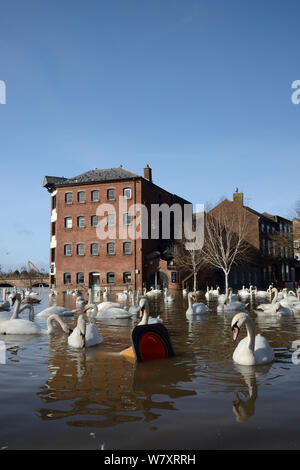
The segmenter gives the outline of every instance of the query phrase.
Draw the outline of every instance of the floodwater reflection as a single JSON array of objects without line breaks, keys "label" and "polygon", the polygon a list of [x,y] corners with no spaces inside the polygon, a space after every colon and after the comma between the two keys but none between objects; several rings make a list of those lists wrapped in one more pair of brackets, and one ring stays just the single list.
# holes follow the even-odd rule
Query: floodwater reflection
[{"label": "floodwater reflection", "polygon": [[[7,343],[7,364],[0,368],[0,411],[2,420],[10,424],[0,430],[0,444],[13,448],[100,448],[100,443],[105,441],[105,449],[194,449],[217,448],[252,448],[290,448],[300,441],[300,412],[296,406],[300,390],[299,369],[291,360],[293,341],[300,339],[300,317],[274,319],[256,315],[254,309],[248,310],[255,323],[256,331],[267,338],[275,353],[275,361],[268,365],[247,367],[234,364],[231,356],[237,344],[232,341],[231,322],[232,314],[217,313],[215,304],[211,302],[209,312],[190,321],[186,319],[187,299],[178,294],[172,305],[166,305],[161,297],[150,300],[150,315],[160,315],[169,332],[175,356],[164,360],[133,364],[120,355],[121,351],[130,345],[130,333],[137,320],[95,320],[105,343],[79,352],[68,345],[67,337],[57,325],[53,336],[0,338]],[[75,308],[75,296],[60,294],[54,298],[56,304]],[[48,292],[45,293],[41,304],[34,306],[35,314],[48,306]],[[76,324],[77,314],[65,320],[71,328]],[[45,327],[45,319],[35,318],[40,325]],[[273,418],[276,405],[276,423]]]}]

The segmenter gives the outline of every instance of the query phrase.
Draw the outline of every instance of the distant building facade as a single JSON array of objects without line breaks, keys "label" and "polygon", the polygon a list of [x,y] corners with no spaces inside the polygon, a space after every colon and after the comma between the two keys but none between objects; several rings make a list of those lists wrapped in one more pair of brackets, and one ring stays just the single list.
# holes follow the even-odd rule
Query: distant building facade
[{"label": "distant building facade", "polygon": [[[249,244],[252,254],[251,258],[247,264],[241,265],[233,266],[229,279],[229,284],[233,289],[238,289],[244,286],[255,285],[259,287],[267,287],[272,283],[280,286],[289,285],[295,281],[295,267],[293,247],[293,222],[280,216],[266,213],[260,213],[249,207],[244,205],[244,195],[237,190],[233,195],[233,202],[226,199],[216,206],[212,211],[220,211],[230,214],[233,218],[236,211],[242,209],[245,213],[248,228],[245,239]],[[218,285],[222,285],[222,277],[221,273],[216,273],[216,281]]]},{"label": "distant building facade", "polygon": [[[135,290],[158,285],[176,289],[180,288],[180,272],[172,266],[172,257],[169,250],[174,234],[174,221],[170,213],[170,239],[162,238],[160,216],[157,238],[151,238],[151,204],[165,204],[170,207],[175,203],[182,207],[189,202],[173,194],[154,184],[152,180],[152,169],[147,165],[144,169],[144,176],[133,173],[121,167],[101,170],[97,169],[89,171],[73,178],[45,176],[43,185],[51,194],[50,262],[50,284],[60,289],[87,287],[95,290],[107,287],[113,290],[121,290],[129,288]],[[119,237],[121,228],[136,230],[140,213],[121,211],[124,204],[137,208],[139,203],[148,209],[147,218],[140,220],[139,230],[147,230],[148,238]],[[100,239],[98,235],[99,225],[115,230],[115,238]],[[99,215],[99,205],[104,209],[106,204],[107,210]]]},{"label": "distant building facade", "polygon": [[300,219],[294,217],[293,222],[293,226],[294,242],[293,249],[294,247],[294,252],[296,279],[297,282],[300,286]]}]

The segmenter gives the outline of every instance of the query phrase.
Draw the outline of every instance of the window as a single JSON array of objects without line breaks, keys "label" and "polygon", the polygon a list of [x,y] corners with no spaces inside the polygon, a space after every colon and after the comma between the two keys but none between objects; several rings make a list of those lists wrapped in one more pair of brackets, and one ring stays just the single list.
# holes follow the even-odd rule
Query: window
[{"label": "window", "polygon": [[78,272],[76,275],[76,283],[79,284],[84,284],[84,273],[82,272]]},{"label": "window", "polygon": [[115,189],[113,188],[111,188],[107,190],[107,200],[115,200]]},{"label": "window", "polygon": [[71,273],[69,272],[65,272],[63,275],[63,281],[65,285],[71,284]]},{"label": "window", "polygon": [[275,234],[275,226],[272,226],[271,230],[272,228],[272,234]]},{"label": "window", "polygon": [[131,272],[124,272],[123,275],[123,283],[126,284],[130,284],[131,282]]},{"label": "window", "polygon": [[72,256],[72,245],[70,244],[65,244],[64,247],[64,255],[67,256]]},{"label": "window", "polygon": [[77,226],[80,228],[84,228],[85,226],[85,217],[83,216],[78,216],[77,221]]},{"label": "window", "polygon": [[270,225],[267,225],[266,229],[267,227],[267,233],[270,233]]},{"label": "window", "polygon": [[112,227],[115,226],[115,214],[108,214],[107,217],[107,223],[108,227]]},{"label": "window", "polygon": [[51,248],[51,263],[54,263],[55,261],[55,248]]},{"label": "window", "polygon": [[93,256],[97,256],[99,255],[98,244],[99,243],[92,243],[91,246],[91,255]]},{"label": "window", "polygon": [[77,246],[77,255],[79,256],[83,256],[84,254],[84,244],[82,243],[78,243]]},{"label": "window", "polygon": [[131,242],[124,242],[123,247],[123,253],[127,255],[130,254],[131,254]]},{"label": "window", "polygon": [[91,193],[91,201],[94,202],[98,202],[99,200],[99,190],[92,190]]},{"label": "window", "polygon": [[269,239],[267,242],[268,251],[268,255],[271,255],[271,242]]},{"label": "window", "polygon": [[56,232],[56,222],[52,222],[51,227],[51,232],[52,236],[55,236]]},{"label": "window", "polygon": [[171,272],[171,281],[172,283],[176,283],[177,281],[177,273],[175,272]]},{"label": "window", "polygon": [[65,195],[65,203],[68,204],[72,204],[72,192],[66,192]]},{"label": "window", "polygon": [[97,227],[98,223],[98,216],[96,215],[92,215],[91,218],[91,226],[93,227]]},{"label": "window", "polygon": [[264,232],[265,231],[265,227],[264,223],[261,223],[261,232]]},{"label": "window", "polygon": [[266,249],[265,245],[265,241],[266,243],[265,239],[262,239],[261,242],[261,252],[264,256],[265,252],[265,247]]},{"label": "window", "polygon": [[107,243],[107,254],[110,255],[114,255],[115,253],[115,244],[114,242],[111,242]]},{"label": "window", "polygon": [[65,228],[70,229],[72,228],[72,217],[65,217]]},{"label": "window", "polygon": [[85,203],[85,191],[78,191],[78,196],[77,194],[78,200],[78,202],[81,203]]},{"label": "window", "polygon": [[115,280],[115,276],[114,272],[108,272],[107,275],[107,283],[110,284],[114,284]]},{"label": "window", "polygon": [[281,223],[279,224],[280,230],[281,233],[283,230],[283,224]]},{"label": "window", "polygon": [[124,199],[131,199],[131,188],[129,187],[125,188],[123,190],[123,195]]},{"label": "window", "polygon": [[128,213],[124,213],[123,216],[123,223],[126,227],[127,226],[131,224],[131,215]]},{"label": "window", "polygon": [[52,198],[52,209],[53,211],[56,207],[56,196],[55,194]]}]

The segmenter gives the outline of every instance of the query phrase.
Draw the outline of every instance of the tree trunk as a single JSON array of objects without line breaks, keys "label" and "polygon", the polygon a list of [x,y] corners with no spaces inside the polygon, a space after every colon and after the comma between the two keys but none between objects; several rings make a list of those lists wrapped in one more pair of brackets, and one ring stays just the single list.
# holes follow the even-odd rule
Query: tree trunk
[{"label": "tree trunk", "polygon": [[228,279],[229,273],[230,272],[225,271],[224,270],[225,280],[225,293],[227,297],[229,293]]},{"label": "tree trunk", "polygon": [[193,279],[193,291],[196,292],[197,286],[197,272],[194,272]]}]

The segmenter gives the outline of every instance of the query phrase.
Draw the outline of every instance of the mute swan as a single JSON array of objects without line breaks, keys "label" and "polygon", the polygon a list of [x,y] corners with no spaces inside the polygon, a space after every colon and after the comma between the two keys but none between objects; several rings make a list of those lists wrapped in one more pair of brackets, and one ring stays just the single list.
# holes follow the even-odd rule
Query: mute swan
[{"label": "mute swan", "polygon": [[0,312],[0,323],[4,322],[11,319],[18,319],[20,313],[27,309],[30,309],[29,315],[29,319],[33,314],[33,308],[31,304],[26,304],[21,306],[21,297],[19,293],[13,293],[15,294],[11,294],[12,304],[14,307],[13,313],[9,312]]},{"label": "mute swan", "polygon": [[128,295],[126,291],[121,292],[117,293],[117,297],[119,301],[124,302],[126,302],[128,298]]},{"label": "mute swan", "polygon": [[58,306],[50,306],[52,307],[48,307],[37,314],[36,317],[41,317],[45,318],[51,315],[55,314],[59,316],[71,316],[78,312],[79,312],[79,308],[72,310],[66,307]]},{"label": "mute swan", "polygon": [[[9,311],[11,306],[9,301],[7,299],[7,292],[5,287],[3,290],[3,299],[0,303],[0,311]],[[9,298],[11,298],[13,296],[10,294]]]},{"label": "mute swan", "polygon": [[171,296],[168,290],[168,288],[164,288],[164,300],[166,303],[170,303],[174,301],[175,300],[173,296]]},{"label": "mute swan", "polygon": [[[82,348],[94,346],[103,342],[103,337],[100,333],[97,327],[94,323],[86,322],[82,313],[78,317],[77,324],[75,328],[68,338],[68,344],[75,348]],[[93,304],[87,304],[83,311],[92,310],[94,316],[97,312],[97,306]]]},{"label": "mute swan", "polygon": [[293,315],[293,313],[292,308],[283,306],[282,307],[281,302],[277,302],[269,304],[269,308],[266,308],[263,310],[257,308],[255,312],[259,315],[270,315],[268,314],[281,316],[282,315]]},{"label": "mute swan", "polygon": [[131,306],[130,306],[128,311],[133,315],[136,315],[140,310],[139,306],[135,304],[135,302],[134,297],[135,297],[133,292],[130,292],[129,296],[131,301]]},{"label": "mute swan", "polygon": [[248,305],[236,300],[232,300],[232,293],[233,292],[229,291],[229,294],[225,299],[224,303],[219,303],[217,307],[217,312],[227,312],[242,311],[246,309]]},{"label": "mute swan", "polygon": [[189,317],[195,315],[206,313],[207,313],[209,309],[207,305],[203,303],[199,302],[197,304],[195,294],[191,291],[188,295],[188,308],[186,312],[186,316]]},{"label": "mute swan", "polygon": [[214,299],[214,296],[212,288],[210,290],[209,286],[207,286],[207,290],[205,294],[205,297],[207,301],[210,301]]},{"label": "mute swan", "polygon": [[248,366],[268,363],[274,361],[274,353],[265,337],[259,334],[255,336],[255,326],[251,317],[246,313],[238,313],[232,318],[231,326],[233,333],[233,341],[237,339],[239,332],[242,326],[245,325],[247,330],[247,337],[246,337],[240,341],[233,354],[233,361],[239,364]]},{"label": "mute swan", "polygon": [[147,297],[141,297],[140,302],[139,300],[140,314],[140,318],[142,318],[142,319],[138,324],[138,325],[142,325],[158,323],[163,323],[162,318],[161,320],[160,316],[154,317],[150,316],[149,311],[149,302]]},{"label": "mute swan", "polygon": [[[7,321],[0,323],[0,334],[6,335],[9,334],[16,335],[46,334],[50,334],[54,332],[52,321],[56,320],[62,328],[64,332],[69,333],[70,331],[69,327],[63,322],[59,316],[54,314],[55,315],[50,315],[47,319],[47,329],[43,329],[32,321],[23,319],[11,319]],[[33,309],[32,305],[28,303],[28,308]]]},{"label": "mute swan", "polygon": [[108,302],[103,302],[97,305],[97,311],[98,309],[97,317],[98,319],[102,319],[111,318],[120,319],[131,318],[134,314],[121,307],[122,306],[118,303],[112,302],[106,301]]},{"label": "mute swan", "polygon": [[[292,310],[291,309],[292,306],[287,306],[283,304],[283,300],[278,301],[278,292],[277,288],[273,287],[271,290],[271,297],[273,293],[275,294],[271,303],[261,304],[258,305],[255,312],[259,314],[259,311],[263,311],[263,312],[271,314],[274,313],[289,314],[293,314]],[[278,304],[278,302],[280,305],[280,310]]]}]

